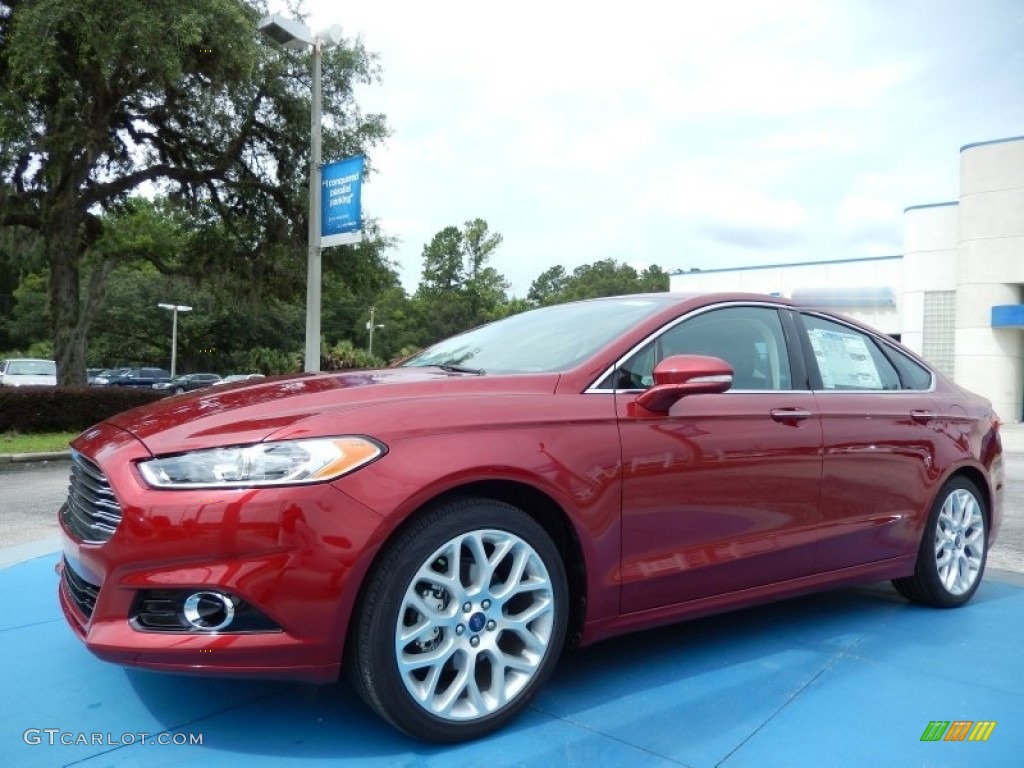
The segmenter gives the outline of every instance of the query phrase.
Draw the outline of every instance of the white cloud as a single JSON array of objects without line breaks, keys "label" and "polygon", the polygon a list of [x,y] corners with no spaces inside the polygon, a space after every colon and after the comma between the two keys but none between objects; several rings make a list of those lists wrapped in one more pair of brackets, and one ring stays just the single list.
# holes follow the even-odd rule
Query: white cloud
[{"label": "white cloud", "polygon": [[739,184],[722,182],[680,173],[652,186],[640,200],[640,205],[650,211],[663,211],[698,225],[723,230],[748,230],[753,234],[780,235],[798,235],[808,219],[806,210],[797,200],[772,197],[761,190]]},{"label": "white cloud", "polygon": [[524,0],[511,6],[454,0],[431,4],[392,0],[341,6],[327,0],[307,0],[313,28],[337,22],[380,54],[384,84],[358,90],[362,107],[386,113],[395,135],[371,157],[378,172],[364,190],[364,204],[402,244],[395,252],[408,288],[419,278],[421,247],[439,229],[480,215],[506,238],[494,261],[522,296],[542,269],[561,262],[568,270],[601,257],[662,266],[736,266],[767,261],[842,258],[899,252],[903,207],[957,198],[959,145],[1018,134],[1024,121],[1024,68],[1020,67],[1024,22],[1017,0],[904,0],[899,3],[830,4],[813,0],[613,3],[608,0]]},{"label": "white cloud", "polygon": [[895,214],[901,210],[897,201],[893,200],[892,193],[896,185],[886,175],[875,173],[867,173],[858,177],[850,190],[839,202],[839,222],[841,230],[847,234],[877,227],[890,227],[899,219]]}]

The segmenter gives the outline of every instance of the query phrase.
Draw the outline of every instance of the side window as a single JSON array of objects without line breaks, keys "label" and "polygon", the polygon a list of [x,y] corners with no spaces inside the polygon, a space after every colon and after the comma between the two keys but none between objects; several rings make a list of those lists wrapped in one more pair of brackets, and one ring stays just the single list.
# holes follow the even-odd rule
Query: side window
[{"label": "side window", "polygon": [[768,307],[728,307],[700,313],[670,328],[632,355],[617,371],[617,378],[602,383],[603,388],[636,389],[647,388],[653,384],[653,370],[657,363],[669,356],[686,354],[716,356],[728,362],[734,369],[733,390],[792,390],[792,379],[785,339],[778,311]]},{"label": "side window", "polygon": [[821,379],[821,388],[825,390],[901,390],[901,381],[896,369],[870,336],[854,328],[813,315],[803,314],[802,318],[810,343]]},{"label": "side window", "polygon": [[915,390],[928,390],[932,384],[932,375],[931,371],[900,351],[890,346],[886,346],[883,350],[888,358],[896,366],[902,385],[902,389]]}]

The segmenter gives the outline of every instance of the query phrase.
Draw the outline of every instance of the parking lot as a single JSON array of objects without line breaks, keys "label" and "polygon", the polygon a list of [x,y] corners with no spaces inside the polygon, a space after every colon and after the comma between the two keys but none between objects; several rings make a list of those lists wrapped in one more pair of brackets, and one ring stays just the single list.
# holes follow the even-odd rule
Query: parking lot
[{"label": "parking lot", "polygon": [[[6,507],[0,510],[4,534],[0,589],[9,606],[0,622],[7,695],[1,702],[0,764],[23,766],[84,765],[264,765],[331,760],[371,765],[556,765],[790,766],[925,765],[1002,766],[1018,764],[1024,743],[1024,655],[1018,651],[1024,624],[1022,535],[1024,454],[1008,439],[1007,469],[1011,480],[1005,531],[991,556],[989,573],[974,601],[962,610],[942,611],[909,605],[887,583],[834,591],[621,638],[564,655],[553,679],[514,726],[482,741],[451,747],[430,746],[406,738],[375,717],[344,683],[324,687],[163,675],[118,667],[94,659],[66,627],[57,604],[51,496],[59,499],[67,482],[59,465],[0,473]],[[989,723],[987,741],[921,741],[933,722]],[[11,508],[9,502],[16,487],[36,501]]]}]

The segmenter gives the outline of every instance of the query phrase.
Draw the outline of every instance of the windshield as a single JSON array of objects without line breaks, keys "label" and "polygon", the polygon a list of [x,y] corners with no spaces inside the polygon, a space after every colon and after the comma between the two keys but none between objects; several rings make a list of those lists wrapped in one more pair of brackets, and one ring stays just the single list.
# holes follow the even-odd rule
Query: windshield
[{"label": "windshield", "polygon": [[38,360],[13,360],[8,364],[7,374],[12,375],[35,375],[56,376],[56,367],[54,361]]},{"label": "windshield", "polygon": [[632,326],[661,310],[674,299],[644,296],[601,299],[550,306],[514,315],[440,342],[404,362],[403,366],[419,367],[439,366],[480,373],[548,372],[566,370],[581,362]]}]

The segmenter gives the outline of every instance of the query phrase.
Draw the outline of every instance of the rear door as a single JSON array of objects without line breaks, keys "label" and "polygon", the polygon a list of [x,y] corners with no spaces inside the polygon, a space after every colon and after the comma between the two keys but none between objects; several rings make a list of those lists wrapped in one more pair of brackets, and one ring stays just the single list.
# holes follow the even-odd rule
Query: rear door
[{"label": "rear door", "polygon": [[[618,370],[616,399],[623,458],[622,610],[629,613],[807,575],[812,571],[821,470],[821,427],[799,358],[791,359],[783,318],[774,306],[734,305],[696,313],[673,326],[632,355]],[[727,393],[684,397],[666,414],[637,413],[634,403],[638,390],[650,384],[650,371],[657,362],[672,354],[708,354],[727,360],[735,369],[734,387]]]},{"label": "rear door", "polygon": [[942,409],[933,403],[931,372],[881,339],[854,326],[811,312],[799,314],[824,440],[820,541],[816,561],[816,571],[829,571],[911,554],[917,549],[922,514],[928,510],[936,467],[936,439],[944,432]]}]

